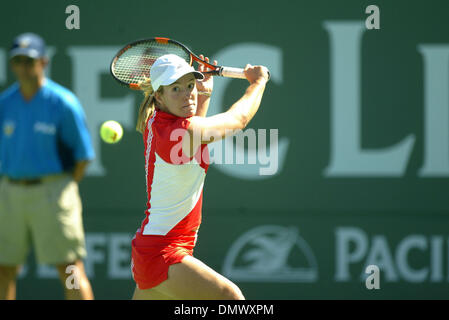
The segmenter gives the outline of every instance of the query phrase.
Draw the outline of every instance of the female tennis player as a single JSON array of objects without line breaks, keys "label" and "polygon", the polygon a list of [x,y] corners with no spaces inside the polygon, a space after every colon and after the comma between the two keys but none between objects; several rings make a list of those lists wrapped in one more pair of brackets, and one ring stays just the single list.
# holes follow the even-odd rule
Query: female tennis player
[{"label": "female tennis player", "polygon": [[203,75],[207,68],[200,65],[198,72],[183,59],[175,55],[169,54],[158,58],[150,69],[150,80],[141,84],[145,97],[140,107],[136,129],[143,133],[145,149],[145,163],[147,198],[146,216],[132,241],[132,258],[131,265],[133,277],[137,285],[132,299],[222,299],[231,300],[245,298],[236,285],[197,259],[192,256],[201,220],[202,194],[204,181],[209,162],[207,144],[225,137],[233,129],[244,129],[258,110],[269,74],[265,67],[247,65],[244,72],[249,85],[242,97],[225,112],[210,117],[206,117],[213,85],[212,77]]}]

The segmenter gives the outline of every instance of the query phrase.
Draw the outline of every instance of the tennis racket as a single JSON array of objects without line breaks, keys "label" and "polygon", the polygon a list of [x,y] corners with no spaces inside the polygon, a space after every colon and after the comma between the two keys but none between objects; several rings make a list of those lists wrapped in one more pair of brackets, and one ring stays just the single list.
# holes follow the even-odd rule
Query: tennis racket
[{"label": "tennis racket", "polygon": [[214,65],[201,59],[182,44],[174,40],[160,37],[156,37],[148,39],[138,40],[128,44],[117,52],[112,60],[110,67],[111,75],[121,84],[132,89],[139,89],[139,83],[150,78],[150,69],[154,62],[161,56],[168,54],[176,54],[182,58],[192,66],[194,60],[208,67],[212,71],[202,72],[205,74],[210,74],[216,76],[245,79],[244,69],[238,68],[220,66]]}]

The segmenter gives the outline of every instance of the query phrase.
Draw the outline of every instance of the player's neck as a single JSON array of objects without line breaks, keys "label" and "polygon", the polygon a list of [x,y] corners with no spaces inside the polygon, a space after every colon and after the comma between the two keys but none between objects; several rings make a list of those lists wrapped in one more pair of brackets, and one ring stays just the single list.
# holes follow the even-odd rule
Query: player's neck
[{"label": "player's neck", "polygon": [[44,83],[45,79],[44,76],[42,76],[37,78],[24,81],[20,81],[20,90],[23,97],[26,101],[30,101],[41,87]]}]

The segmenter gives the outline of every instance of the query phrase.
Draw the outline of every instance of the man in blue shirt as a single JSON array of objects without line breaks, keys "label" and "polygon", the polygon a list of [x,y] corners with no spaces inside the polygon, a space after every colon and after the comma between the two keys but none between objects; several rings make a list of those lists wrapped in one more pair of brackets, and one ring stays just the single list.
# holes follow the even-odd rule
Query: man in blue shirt
[{"label": "man in blue shirt", "polygon": [[95,157],[83,110],[81,104],[73,93],[44,76],[44,70],[48,62],[45,52],[45,43],[37,34],[27,33],[19,36],[15,39],[10,54],[11,68],[18,81],[0,95],[0,290],[0,299],[14,299],[16,295],[16,279],[19,266],[25,262],[32,241],[38,262],[55,265],[65,290],[66,299],[93,299],[92,289],[85,273],[82,260],[86,255],[84,233],[82,221],[82,208],[78,185],[83,176],[88,163]]}]

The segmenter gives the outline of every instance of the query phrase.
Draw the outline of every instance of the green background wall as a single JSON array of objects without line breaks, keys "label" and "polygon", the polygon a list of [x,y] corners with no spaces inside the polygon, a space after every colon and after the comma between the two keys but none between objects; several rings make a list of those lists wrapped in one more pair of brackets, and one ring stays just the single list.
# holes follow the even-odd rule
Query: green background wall
[{"label": "green background wall", "polygon": [[[192,2],[136,1],[5,1],[0,8],[0,91],[15,81],[8,67],[7,52],[14,35],[28,31],[42,35],[53,50],[50,76],[79,95],[86,112],[98,157],[80,186],[84,207],[84,221],[90,255],[86,262],[96,299],[130,299],[134,286],[129,270],[130,239],[144,217],[145,201],[144,161],[142,137],[133,128],[141,95],[118,86],[107,72],[113,53],[130,40],[156,36],[170,37],[186,44],[195,52],[222,59],[218,63],[243,67],[246,63],[265,64],[272,70],[273,78],[267,87],[260,110],[249,126],[255,130],[278,129],[279,149],[278,170],[275,175],[245,177],[244,173],[252,172],[257,166],[231,165],[210,167],[205,183],[202,224],[195,256],[236,282],[248,299],[352,299],[447,298],[449,279],[449,98],[449,3],[445,1],[209,1],[204,8]],[[18,299],[61,299],[63,295],[54,271],[36,265],[31,254],[18,284]],[[224,110],[243,93],[246,81],[215,78],[215,87],[221,98],[213,97],[210,114]],[[99,140],[98,129],[102,122],[111,119],[121,122],[125,130],[123,140],[117,145],[106,145]],[[365,285],[365,267],[371,264],[380,266],[380,290],[368,290]],[[366,6],[376,4],[380,10],[380,30],[365,29]],[[65,8],[74,3],[80,8],[80,30],[67,30]],[[275,261],[280,262],[261,270],[254,263],[266,264]]]}]

